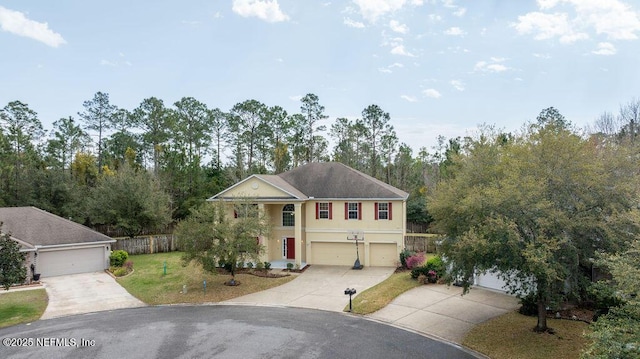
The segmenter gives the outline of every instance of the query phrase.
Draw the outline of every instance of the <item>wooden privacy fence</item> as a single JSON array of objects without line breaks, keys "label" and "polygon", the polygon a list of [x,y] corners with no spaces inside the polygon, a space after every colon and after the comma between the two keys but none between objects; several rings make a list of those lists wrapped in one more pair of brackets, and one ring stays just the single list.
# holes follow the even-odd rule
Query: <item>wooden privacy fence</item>
[{"label": "wooden privacy fence", "polygon": [[425,234],[421,235],[417,234],[415,235],[409,235],[405,236],[405,248],[409,250],[417,252],[436,253],[437,249],[436,246],[436,242],[442,238],[436,235],[430,234]]},{"label": "wooden privacy fence", "polygon": [[165,235],[155,235],[143,236],[132,238],[116,238],[116,242],[112,246],[112,250],[124,250],[131,254],[147,254],[163,252],[177,251],[177,242],[174,236],[170,234]]}]

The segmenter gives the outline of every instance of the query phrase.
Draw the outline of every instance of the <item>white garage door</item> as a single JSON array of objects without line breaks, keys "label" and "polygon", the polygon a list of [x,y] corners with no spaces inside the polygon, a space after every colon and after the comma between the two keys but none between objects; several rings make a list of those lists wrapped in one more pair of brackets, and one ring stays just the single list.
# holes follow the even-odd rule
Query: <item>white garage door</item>
[{"label": "white garage door", "polygon": [[94,248],[71,249],[52,251],[38,251],[36,272],[41,273],[41,277],[48,277],[71,274],[101,271],[105,270],[105,247],[92,247]]},{"label": "white garage door", "polygon": [[497,274],[488,272],[487,273],[476,276],[476,285],[482,287],[495,290],[502,291],[506,291],[505,286],[505,281],[499,278]]},{"label": "white garage door", "polygon": [[386,266],[395,267],[397,262],[399,261],[399,256],[397,252],[397,245],[394,243],[370,243],[370,258],[371,266]]},{"label": "white garage door", "polygon": [[[311,260],[310,264],[323,265],[348,265],[353,266],[356,259],[356,248],[354,242],[350,243],[315,242],[312,242],[311,247]],[[362,243],[359,243],[359,254],[361,263],[364,263],[364,247]]]}]

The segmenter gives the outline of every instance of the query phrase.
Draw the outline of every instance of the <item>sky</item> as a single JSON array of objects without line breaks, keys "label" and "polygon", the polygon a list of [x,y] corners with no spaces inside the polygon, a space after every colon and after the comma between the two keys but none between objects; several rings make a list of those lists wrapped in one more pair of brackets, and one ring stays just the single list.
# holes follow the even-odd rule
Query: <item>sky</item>
[{"label": "sky", "polygon": [[0,0],[0,107],[15,99],[30,105],[48,130],[56,120],[83,112],[82,103],[99,91],[109,93],[112,104],[132,111],[145,98],[156,96],[169,106],[187,95],[226,112],[235,104],[252,98],[271,106],[280,105],[290,113],[300,112],[300,97],[313,92],[329,117],[324,123],[329,126],[338,117],[359,118],[364,108],[374,103],[387,112],[400,140],[415,149],[434,146],[439,135],[449,138],[469,135],[482,123],[509,131],[518,130],[526,121],[533,120],[542,109],[553,106],[578,127],[588,126],[604,111],[617,112],[620,106],[640,96],[640,0],[363,0],[341,1],[314,0],[122,1],[70,1]]}]

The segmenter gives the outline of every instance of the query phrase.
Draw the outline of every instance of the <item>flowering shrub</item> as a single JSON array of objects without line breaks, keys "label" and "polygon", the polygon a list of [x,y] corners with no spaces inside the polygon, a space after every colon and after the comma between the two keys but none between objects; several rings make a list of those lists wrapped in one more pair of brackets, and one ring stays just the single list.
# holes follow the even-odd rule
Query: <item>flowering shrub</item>
[{"label": "flowering shrub", "polygon": [[432,270],[429,270],[427,274],[428,276],[428,277],[432,278],[436,278],[437,276],[437,275],[436,271]]},{"label": "flowering shrub", "polygon": [[416,267],[420,266],[424,263],[425,259],[425,257],[423,253],[418,253],[407,258],[406,261],[406,266],[408,269],[412,269]]}]

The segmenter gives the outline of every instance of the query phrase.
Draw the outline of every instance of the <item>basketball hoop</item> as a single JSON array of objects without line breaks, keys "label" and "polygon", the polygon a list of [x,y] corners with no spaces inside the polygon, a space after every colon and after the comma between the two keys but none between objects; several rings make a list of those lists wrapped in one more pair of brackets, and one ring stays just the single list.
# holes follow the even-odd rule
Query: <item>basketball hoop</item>
[{"label": "basketball hoop", "polygon": [[347,234],[347,240],[354,240],[356,245],[356,260],[352,269],[356,269],[359,270],[363,268],[363,267],[360,263],[358,245],[358,241],[360,240],[364,240],[364,232],[361,230],[350,230]]},{"label": "basketball hoop", "polygon": [[356,240],[354,241],[364,240],[364,231],[360,230],[349,230],[347,234],[347,239],[350,240]]}]

